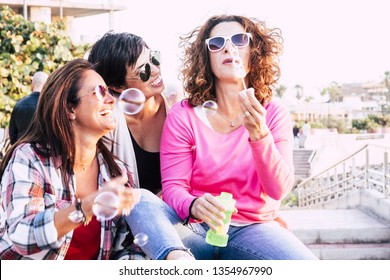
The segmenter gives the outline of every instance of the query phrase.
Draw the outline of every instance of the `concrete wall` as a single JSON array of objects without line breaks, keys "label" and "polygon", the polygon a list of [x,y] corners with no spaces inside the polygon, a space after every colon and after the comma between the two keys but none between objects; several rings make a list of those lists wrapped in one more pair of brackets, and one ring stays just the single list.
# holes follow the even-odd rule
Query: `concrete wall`
[{"label": "concrete wall", "polygon": [[344,209],[353,209],[357,208],[361,209],[372,216],[385,223],[390,225],[390,198],[384,198],[383,194],[379,193],[378,191],[372,190],[356,190],[349,192],[345,195],[322,204],[305,207],[305,209],[323,209],[327,210]]},{"label": "concrete wall", "polygon": [[390,224],[390,199],[388,198],[384,198],[382,194],[374,190],[362,190],[361,193],[361,200],[360,207],[367,212],[374,215],[380,219],[381,220],[389,224]]}]

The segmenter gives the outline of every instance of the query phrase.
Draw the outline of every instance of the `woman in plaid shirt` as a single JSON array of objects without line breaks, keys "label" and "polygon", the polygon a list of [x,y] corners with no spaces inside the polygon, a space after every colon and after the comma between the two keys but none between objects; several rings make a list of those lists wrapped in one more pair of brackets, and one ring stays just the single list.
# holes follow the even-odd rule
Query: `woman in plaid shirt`
[{"label": "woman in plaid shirt", "polygon": [[[50,75],[40,96],[36,113],[32,123],[25,135],[10,149],[0,166],[2,208],[0,224],[0,259],[109,259],[119,255],[123,256],[123,252],[132,241],[129,229],[123,217],[119,215],[111,220],[99,222],[92,212],[95,197],[102,192],[114,192],[119,196],[120,202],[118,213],[129,212],[139,201],[139,193],[132,188],[133,182],[131,174],[124,175],[125,169],[119,165],[105,145],[103,136],[116,127],[112,111],[116,99],[108,91],[104,81],[93,69],[90,63],[82,59],[75,59],[55,71]],[[128,254],[135,256],[133,251]]]}]

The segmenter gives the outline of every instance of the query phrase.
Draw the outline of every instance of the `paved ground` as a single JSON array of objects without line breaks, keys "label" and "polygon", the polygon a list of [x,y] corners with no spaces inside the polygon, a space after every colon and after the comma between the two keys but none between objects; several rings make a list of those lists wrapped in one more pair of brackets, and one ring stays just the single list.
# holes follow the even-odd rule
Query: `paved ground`
[{"label": "paved ground", "polygon": [[[314,162],[312,162],[312,169],[311,174],[314,175],[346,157],[356,151],[361,147],[368,143],[378,145],[382,145],[390,147],[390,134],[382,134],[383,138],[356,140],[362,135],[351,134],[347,134],[327,133],[329,134],[309,135],[305,144],[305,149],[312,149],[318,151]],[[371,163],[376,159],[370,159]],[[383,157],[377,160],[383,160]]]},{"label": "paved ground", "polygon": [[284,210],[280,211],[280,215],[285,219],[291,229],[291,230],[312,229],[345,229],[350,230],[366,228],[368,229],[379,228],[377,229],[388,228],[388,226],[380,222],[359,210],[357,209],[348,209],[346,210]]}]

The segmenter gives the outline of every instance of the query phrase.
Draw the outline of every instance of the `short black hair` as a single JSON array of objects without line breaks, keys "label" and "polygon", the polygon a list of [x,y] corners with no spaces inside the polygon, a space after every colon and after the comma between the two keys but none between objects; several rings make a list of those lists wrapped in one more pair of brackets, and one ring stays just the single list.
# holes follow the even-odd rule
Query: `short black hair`
[{"label": "short black hair", "polygon": [[108,86],[119,87],[125,85],[125,80],[127,72],[127,67],[135,65],[138,58],[141,54],[144,47],[149,48],[145,41],[139,36],[127,32],[117,33],[110,31],[97,41],[93,45],[88,56],[88,61],[93,64],[95,71],[100,74]]}]

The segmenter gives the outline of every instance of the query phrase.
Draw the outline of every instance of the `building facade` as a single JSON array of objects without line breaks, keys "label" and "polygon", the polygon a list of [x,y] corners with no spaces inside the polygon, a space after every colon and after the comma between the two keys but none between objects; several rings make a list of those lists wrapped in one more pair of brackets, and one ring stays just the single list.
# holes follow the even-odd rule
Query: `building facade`
[{"label": "building facade", "polygon": [[109,23],[110,29],[112,29],[114,18],[114,12],[126,10],[127,8],[125,0],[0,0],[0,6],[6,5],[13,9],[16,13],[21,14],[27,19],[31,21],[41,21],[47,24],[60,20],[64,21],[66,25],[66,29],[69,36],[74,39],[74,24],[73,22],[75,18],[82,17],[92,16],[106,13],[109,14]]},{"label": "building facade", "polygon": [[352,127],[352,120],[361,120],[366,118],[370,115],[375,115],[380,116],[386,114],[386,94],[388,90],[384,82],[368,82],[344,84],[340,85],[340,94],[336,101],[330,102],[301,102],[285,104],[289,108],[293,122],[302,122],[307,121],[315,123],[320,121],[322,123],[333,120],[342,120],[345,124],[346,129]]}]

